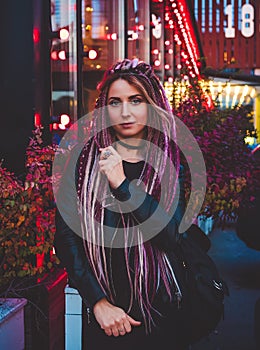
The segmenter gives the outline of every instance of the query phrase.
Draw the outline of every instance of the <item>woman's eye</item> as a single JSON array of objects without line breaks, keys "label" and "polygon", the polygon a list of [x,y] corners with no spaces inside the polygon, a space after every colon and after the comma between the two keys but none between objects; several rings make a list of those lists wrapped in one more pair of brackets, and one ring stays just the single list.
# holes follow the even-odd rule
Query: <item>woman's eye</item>
[{"label": "woman's eye", "polygon": [[138,98],[135,98],[131,100],[131,103],[135,105],[135,104],[139,104],[143,102],[142,99]]},{"label": "woman's eye", "polygon": [[[138,97],[131,99],[130,99],[129,103],[133,105],[138,105],[144,101],[140,98],[136,98]],[[113,100],[109,101],[109,106],[116,107],[121,105],[122,103],[122,101],[115,99],[117,100]]]},{"label": "woman's eye", "polygon": [[119,106],[120,105],[120,101],[116,100],[113,100],[109,102],[109,105],[112,106]]}]

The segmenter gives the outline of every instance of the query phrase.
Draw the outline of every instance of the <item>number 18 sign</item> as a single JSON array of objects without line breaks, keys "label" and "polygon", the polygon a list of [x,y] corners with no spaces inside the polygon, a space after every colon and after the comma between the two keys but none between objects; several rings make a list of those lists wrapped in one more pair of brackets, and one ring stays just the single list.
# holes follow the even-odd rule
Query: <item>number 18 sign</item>
[{"label": "number 18 sign", "polygon": [[[252,37],[254,35],[254,31],[255,25],[254,26],[255,12],[254,8],[250,3],[242,5],[240,13],[240,16],[238,16],[238,23],[239,21],[237,28],[240,28],[241,34],[246,38]],[[227,17],[227,27],[223,30],[225,30],[225,37],[228,38],[235,38],[236,34],[236,30],[234,26],[234,7],[231,3],[224,8],[224,12]]]}]

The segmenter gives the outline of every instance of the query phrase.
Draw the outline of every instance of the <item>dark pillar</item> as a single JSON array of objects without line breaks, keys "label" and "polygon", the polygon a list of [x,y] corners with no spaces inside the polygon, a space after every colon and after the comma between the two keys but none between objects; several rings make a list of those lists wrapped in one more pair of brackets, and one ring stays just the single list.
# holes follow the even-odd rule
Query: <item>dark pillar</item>
[{"label": "dark pillar", "polygon": [[43,127],[43,138],[44,144],[51,144],[50,121],[51,91],[51,62],[50,58],[51,44],[51,29],[50,0],[33,0],[34,31],[38,37],[34,44],[34,93],[35,113],[39,114],[41,123]]},{"label": "dark pillar", "polygon": [[10,1],[5,1],[1,4],[0,27],[1,62],[0,67],[0,143],[0,159],[3,159],[3,166],[14,172],[19,176],[24,174],[25,152],[33,126],[33,88],[32,84],[33,76],[33,38],[32,34],[33,26],[33,11],[32,0],[21,1],[19,0],[12,0]]}]

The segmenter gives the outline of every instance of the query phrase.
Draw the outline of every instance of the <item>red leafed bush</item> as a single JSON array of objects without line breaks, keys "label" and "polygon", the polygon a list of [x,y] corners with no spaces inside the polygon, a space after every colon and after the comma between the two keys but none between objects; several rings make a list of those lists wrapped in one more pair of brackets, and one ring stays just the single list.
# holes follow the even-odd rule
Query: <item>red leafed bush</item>
[{"label": "red leafed bush", "polygon": [[55,210],[52,188],[51,173],[51,167],[56,148],[52,146],[43,146],[41,138],[41,129],[37,128],[34,132],[26,152],[26,168],[27,170],[24,181],[18,180],[15,175],[0,165],[0,220],[1,224],[0,231],[0,291],[6,292],[5,288],[12,288],[16,281],[20,282],[21,278],[36,278],[51,270],[59,262],[52,253],[55,228],[54,220]]},{"label": "red leafed bush", "polygon": [[[236,106],[231,109],[221,109],[215,104],[207,105],[208,98],[202,90],[197,82],[192,82],[189,87],[189,97],[183,100],[174,110],[175,114],[182,120],[192,133],[196,140],[202,152],[205,163],[207,175],[207,180],[206,193],[200,214],[217,218],[224,223],[229,220],[237,217],[238,210],[241,205],[250,207],[254,201],[256,191],[259,186],[259,180],[254,176],[256,169],[260,165],[255,162],[250,149],[245,142],[245,136],[257,137],[253,122],[253,113],[251,105],[244,105]],[[189,167],[186,159],[182,159],[186,166],[186,197],[189,198],[191,189],[189,173]]]}]

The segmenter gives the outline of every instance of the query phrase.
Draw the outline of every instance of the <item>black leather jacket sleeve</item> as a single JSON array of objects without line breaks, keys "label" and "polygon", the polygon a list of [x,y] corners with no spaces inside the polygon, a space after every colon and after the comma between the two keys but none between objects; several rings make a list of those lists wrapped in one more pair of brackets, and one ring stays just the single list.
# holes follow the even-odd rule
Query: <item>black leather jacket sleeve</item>
[{"label": "black leather jacket sleeve", "polygon": [[[179,188],[180,190],[178,198],[178,202],[175,206],[175,211],[173,208],[173,213],[168,214],[153,197],[142,190],[140,186],[138,186],[126,179],[123,182],[118,188],[112,191],[115,198],[120,201],[120,204],[124,211],[131,212],[135,221],[140,225],[142,232],[148,232],[149,237],[152,237],[152,241],[158,248],[168,252],[173,250],[179,238],[179,233],[178,228],[184,213],[185,209],[184,178],[184,170],[181,165],[179,176]],[[136,203],[140,203],[139,207]]]}]

